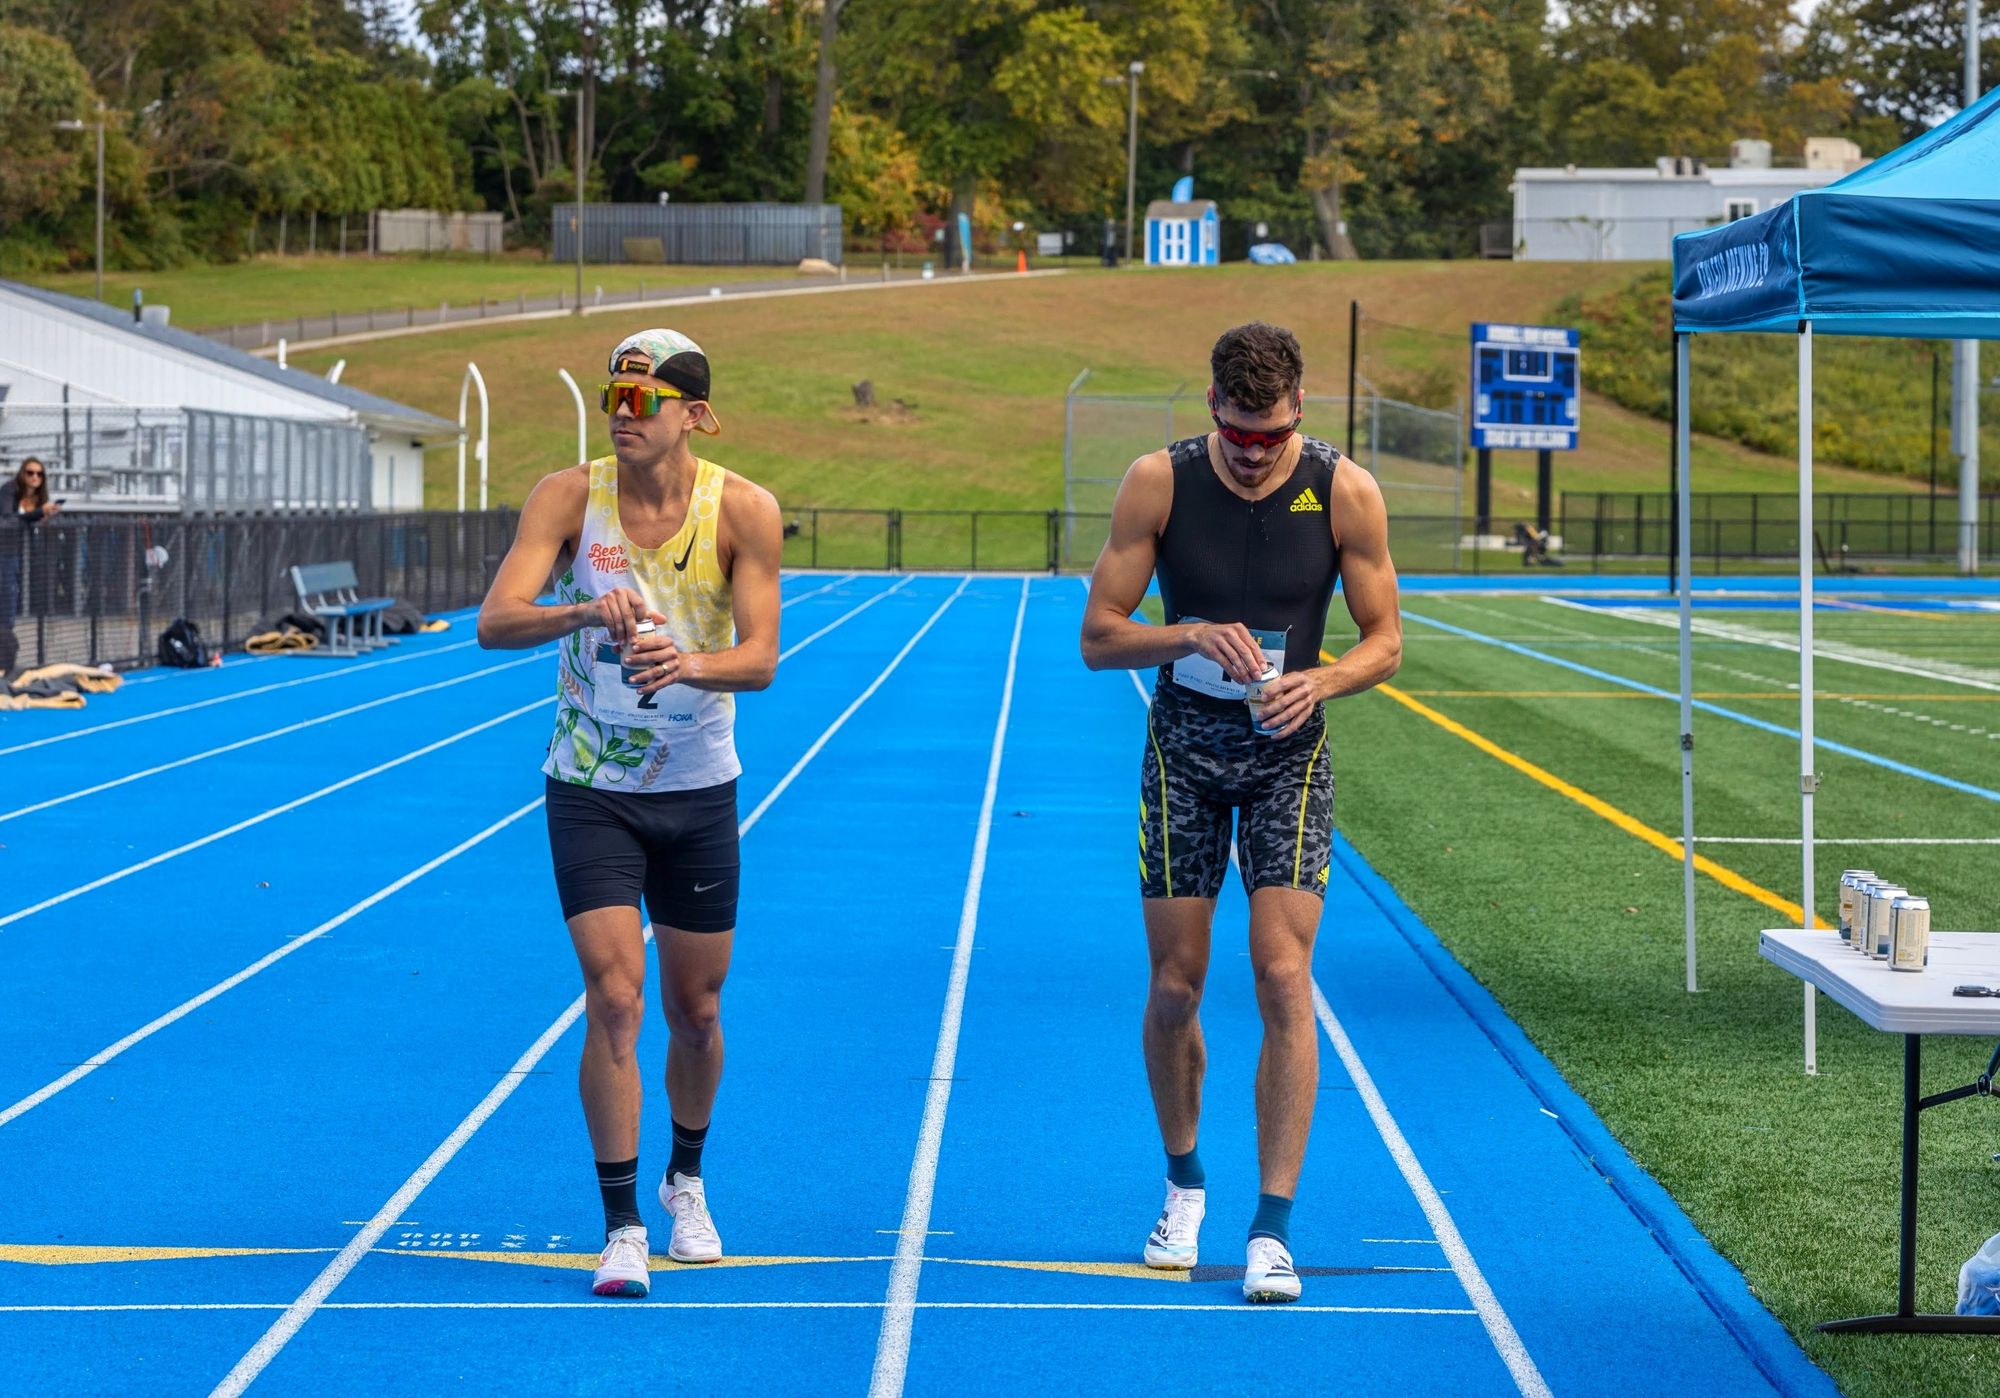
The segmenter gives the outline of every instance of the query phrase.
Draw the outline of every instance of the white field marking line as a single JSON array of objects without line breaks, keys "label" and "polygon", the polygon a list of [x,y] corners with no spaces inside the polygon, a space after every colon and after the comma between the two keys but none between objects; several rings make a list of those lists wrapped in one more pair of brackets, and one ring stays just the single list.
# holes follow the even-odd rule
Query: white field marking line
[{"label": "white field marking line", "polygon": [[418,660],[477,645],[476,639],[416,652],[327,670],[321,673],[254,687],[187,704],[175,706],[0,748],[2,756],[150,721],[284,689],[344,677],[370,669]]},{"label": "white field marking line", "polygon": [[780,663],[790,658],[814,642],[915,580],[913,576],[907,576],[899,582],[874,594],[852,609],[784,651],[779,656]]},{"label": "white field marking line", "polygon": [[[1990,736],[1985,728],[1951,721],[1920,712],[1898,708],[1892,704],[1849,696],[1817,696],[1820,702],[1834,702],[1904,720],[1979,737]],[[1797,678],[1786,679],[1748,671],[1713,660],[1696,659],[1695,667],[1763,685],[1768,688],[1790,690],[1795,696],[1798,689]],[[1677,665],[1677,656],[1636,643],[1625,643],[1635,654]],[[1651,620],[1637,615],[1628,615],[1628,609],[1581,608],[1626,620]],[[1544,596],[1537,599],[1547,604],[1575,609],[1579,605],[1554,596]],[[1486,615],[1498,617],[1505,615],[1488,609],[1472,608]],[[1559,627],[1559,634],[1580,636],[1586,634]],[[1825,654],[1825,643],[1815,643],[1815,654]],[[1795,654],[1797,646],[1788,647]]]},{"label": "white field marking line", "polygon": [[[1907,837],[1879,838],[1815,837],[1815,845],[1902,846],[1981,846],[2000,845],[2000,837],[1936,838]],[[1696,836],[1697,844],[1769,845],[1800,846],[1802,837],[1732,837]]]},{"label": "white field marking line", "polygon": [[1312,985],[1315,1013],[1357,1090],[1384,1143],[1436,1234],[1436,1242],[1443,1250],[1498,1353],[1524,1398],[1552,1398],[1550,1389],[1477,1264],[1442,1199],[1394,1119],[1375,1084],[1315,979]]},{"label": "white field marking line", "polygon": [[27,1113],[144,1040],[263,971],[300,948],[316,940],[480,844],[543,805],[546,798],[538,797],[442,854],[407,873],[305,933],[298,936],[91,1056],[88,1060],[0,1112],[0,1128]]},{"label": "white field marking line", "polygon": [[750,814],[742,828],[747,831],[783,793],[833,736],[881,686],[934,625],[965,590],[971,580],[967,577],[961,580],[958,587],[917,630],[887,666],[820,736]]},{"label": "white field marking line", "polygon": [[[601,1300],[592,1302],[569,1301],[511,1302],[446,1301],[404,1302],[325,1302],[319,1309],[331,1311],[429,1310],[447,1311],[588,1310],[604,1316],[613,1313],[640,1315],[685,1310],[866,1310],[883,1308],[881,1301],[649,1301],[643,1305],[608,1305]],[[1282,1313],[1305,1314],[1472,1316],[1477,1312],[1462,1308],[1381,1307],[1289,1304],[1284,1306],[1258,1307],[1239,1304],[984,1302],[929,1302],[917,1302],[918,1309],[963,1310],[1210,1312],[1238,1315]],[[141,1303],[0,1305],[0,1313],[63,1313],[223,1311],[284,1311],[284,1303],[265,1303]]]},{"label": "white field marking line", "polygon": [[854,578],[855,574],[849,573],[822,586],[781,601],[781,610],[835,588]]},{"label": "white field marking line", "polygon": [[1029,592],[1028,580],[1023,579],[1007,663],[945,1000],[908,1187],[895,1260],[892,1264],[870,1388],[871,1398],[894,1398],[902,1393],[907,1370],[916,1298],[950,1093],[1000,775]]},{"label": "white field marking line", "polygon": [[172,770],[412,697],[445,689],[554,655],[554,650],[541,650],[521,658],[496,664],[449,679],[409,689],[245,738],[198,753],[0,814],[1,823],[112,789],[131,782]]},{"label": "white field marking line", "polygon": [[459,742],[475,734],[555,702],[551,695],[511,710],[418,749],[365,770],[223,828],[1,917],[0,928],[178,857],[303,806],[379,774]]},{"label": "white field marking line", "polygon": [[[1925,679],[1957,684],[1992,692],[2000,692],[2000,684],[1988,670],[1946,663],[1942,669],[1934,662],[1926,667],[1894,652],[1865,650],[1819,639],[1814,646],[1814,657]],[[1695,621],[1691,628],[1696,634],[1797,653],[1799,648],[1797,641],[1748,627],[1710,621]],[[1566,606],[1649,626],[1679,627],[1676,617],[1656,617],[1638,608],[1589,608],[1559,598],[1548,599],[1555,605]]]},{"label": "white field marking line", "polygon": [[[498,1109],[584,1011],[585,996],[579,995],[527,1050],[516,1063],[291,1304],[284,1311],[215,1388],[210,1398],[232,1398],[245,1390],[386,1233],[472,1136]],[[754,827],[779,796],[855,712],[880,687],[969,584],[967,577],[911,638],[868,687],[829,726],[765,799],[738,825],[739,840]],[[652,941],[650,925],[644,935]]]}]

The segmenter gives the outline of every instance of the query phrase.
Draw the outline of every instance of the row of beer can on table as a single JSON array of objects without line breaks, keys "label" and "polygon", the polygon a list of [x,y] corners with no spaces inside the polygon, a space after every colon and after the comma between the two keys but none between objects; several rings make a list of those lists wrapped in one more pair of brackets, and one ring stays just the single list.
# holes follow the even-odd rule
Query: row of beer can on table
[{"label": "row of beer can on table", "polygon": [[1847,869],[1842,872],[1839,888],[1839,933],[1855,951],[1888,963],[1893,971],[1921,972],[1928,963],[1931,913],[1928,900],[1865,869]]}]

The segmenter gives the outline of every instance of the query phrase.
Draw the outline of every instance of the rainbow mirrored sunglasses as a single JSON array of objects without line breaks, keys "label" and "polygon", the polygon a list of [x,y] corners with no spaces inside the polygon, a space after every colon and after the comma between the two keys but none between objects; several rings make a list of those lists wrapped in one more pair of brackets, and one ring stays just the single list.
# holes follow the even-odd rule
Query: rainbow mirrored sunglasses
[{"label": "rainbow mirrored sunglasses", "polygon": [[633,417],[650,417],[658,413],[664,400],[686,400],[688,395],[673,387],[662,387],[626,382],[612,382],[599,385],[601,408],[607,414],[613,414],[621,407],[629,408]]}]

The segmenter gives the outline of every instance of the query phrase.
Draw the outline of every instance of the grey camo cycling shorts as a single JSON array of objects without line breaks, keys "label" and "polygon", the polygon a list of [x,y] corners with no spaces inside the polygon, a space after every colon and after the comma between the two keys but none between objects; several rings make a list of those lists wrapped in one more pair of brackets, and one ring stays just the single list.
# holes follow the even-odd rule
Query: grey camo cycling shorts
[{"label": "grey camo cycling shorts", "polygon": [[1140,785],[1139,858],[1143,898],[1217,897],[1229,862],[1233,815],[1242,878],[1247,892],[1266,887],[1301,888],[1324,897],[1330,864],[1335,783],[1327,753],[1327,729],[1323,710],[1296,734],[1280,741],[1255,734],[1245,704],[1218,704],[1189,694],[1169,681],[1158,685],[1149,718]]}]

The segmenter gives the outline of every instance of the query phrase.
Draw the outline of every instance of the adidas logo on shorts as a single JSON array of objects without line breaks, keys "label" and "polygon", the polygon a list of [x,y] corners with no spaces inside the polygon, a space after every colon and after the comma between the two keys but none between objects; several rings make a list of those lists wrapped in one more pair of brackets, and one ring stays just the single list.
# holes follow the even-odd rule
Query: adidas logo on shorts
[{"label": "adidas logo on shorts", "polygon": [[1291,513],[1322,512],[1324,508],[1313,489],[1309,486],[1292,502],[1289,508]]}]

